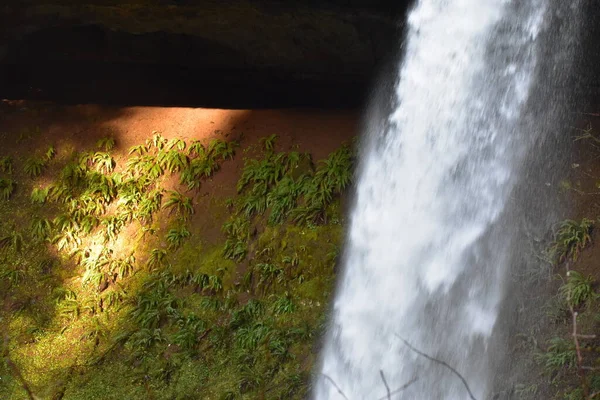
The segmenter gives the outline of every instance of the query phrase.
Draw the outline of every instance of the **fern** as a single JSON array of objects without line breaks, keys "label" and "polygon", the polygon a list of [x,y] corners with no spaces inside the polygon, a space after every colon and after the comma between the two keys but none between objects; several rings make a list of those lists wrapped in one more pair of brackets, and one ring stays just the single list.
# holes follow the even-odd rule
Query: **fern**
[{"label": "fern", "polygon": [[550,248],[550,255],[559,263],[568,260],[576,261],[579,257],[580,253],[591,241],[591,234],[593,227],[593,221],[585,218],[580,222],[570,220],[566,220],[560,223],[559,228],[555,235],[554,241]]},{"label": "fern", "polygon": [[158,150],[162,150],[165,146],[167,142],[168,141],[164,138],[162,136],[159,131],[153,131],[153,135],[152,135],[151,139],[147,140],[146,145],[149,147],[153,146],[154,148]]},{"label": "fern", "polygon": [[291,177],[285,177],[279,181],[275,187],[267,196],[266,200],[267,206],[271,208],[271,212],[268,221],[271,224],[281,223],[292,209],[296,207],[297,199],[300,192],[299,186]]},{"label": "fern", "polygon": [[232,159],[235,154],[235,148],[239,145],[237,141],[229,142],[217,139],[213,139],[209,144],[207,152],[209,158],[226,160],[228,159]]},{"label": "fern", "polygon": [[201,158],[205,158],[207,155],[207,151],[203,144],[199,141],[195,140],[194,139],[188,148],[188,156],[192,158],[200,157]]},{"label": "fern", "polygon": [[138,210],[136,217],[138,219],[143,223],[148,223],[152,221],[152,217],[154,213],[158,211],[161,207],[162,200],[163,196],[163,191],[158,189],[154,189],[145,196],[141,201],[139,205]]},{"label": "fern", "polygon": [[165,266],[168,264],[167,259],[167,252],[162,249],[153,249],[147,262],[147,267],[151,270],[157,269],[157,268]]},{"label": "fern", "polygon": [[176,150],[171,150],[166,154],[164,162],[163,168],[167,170],[172,173],[181,171],[188,166],[189,160],[186,155],[181,153]]},{"label": "fern", "polygon": [[94,195],[100,196],[101,199],[107,204],[117,197],[118,191],[118,186],[113,177],[104,175],[99,173],[94,173],[90,175],[88,187],[88,192]]},{"label": "fern", "polygon": [[105,151],[106,152],[113,150],[116,144],[116,142],[114,138],[109,136],[108,137],[104,137],[100,139],[96,142],[96,147]]},{"label": "fern", "polygon": [[9,200],[15,189],[15,184],[12,179],[0,178],[0,200],[4,200],[5,201]]},{"label": "fern", "polygon": [[244,197],[242,204],[242,208],[244,212],[247,217],[251,217],[256,214],[262,214],[266,211],[267,207],[267,199],[265,195],[260,193],[250,193]]},{"label": "fern", "polygon": [[34,240],[41,242],[48,240],[50,236],[52,229],[52,223],[48,220],[43,218],[33,217],[31,224],[31,235]]},{"label": "fern", "polygon": [[191,235],[191,234],[184,225],[179,228],[170,229],[166,235],[166,239],[169,244],[169,249],[176,249],[180,247],[186,239],[188,239]]},{"label": "fern", "polygon": [[112,156],[106,152],[96,152],[93,156],[93,162],[96,166],[97,171],[102,173],[107,174],[113,171],[116,165],[116,163]]},{"label": "fern", "polygon": [[162,208],[171,209],[171,213],[174,210],[177,214],[182,216],[185,220],[194,213],[194,207],[193,209],[192,199],[176,191],[169,191],[169,197]]},{"label": "fern", "polygon": [[246,256],[247,252],[246,242],[241,240],[231,239],[227,239],[223,251],[223,257],[233,260],[237,262],[241,262]]},{"label": "fern", "polygon": [[176,138],[169,140],[166,144],[166,148],[167,150],[171,150],[175,148],[180,151],[184,151],[186,147],[186,142],[181,139]]},{"label": "fern", "polygon": [[590,276],[586,277],[582,274],[571,269],[567,274],[567,282],[559,288],[559,292],[563,297],[567,303],[574,307],[577,307],[594,299],[598,296],[593,289],[593,278]]},{"label": "fern", "polygon": [[115,260],[111,265],[111,274],[116,275],[120,280],[132,274],[135,268],[136,259],[134,255],[132,254],[127,257],[122,259]]},{"label": "fern", "polygon": [[61,170],[59,178],[60,182],[71,187],[75,187],[81,184],[86,174],[87,167],[81,165],[73,162],[68,164]]},{"label": "fern", "polygon": [[116,240],[116,239],[124,225],[124,221],[117,216],[112,216],[102,220],[101,224],[105,227],[104,239],[105,243],[107,242]]},{"label": "fern", "polygon": [[2,172],[11,174],[13,165],[12,162],[12,158],[8,156],[3,156],[1,157],[0,158],[0,171]]},{"label": "fern", "polygon": [[92,231],[98,227],[100,223],[100,221],[96,216],[92,215],[85,215],[82,219],[80,223],[80,228],[82,232],[89,235]]},{"label": "fern", "polygon": [[549,340],[549,346],[546,352],[536,355],[537,362],[543,365],[547,372],[553,372],[559,369],[569,367],[576,365],[576,352],[573,341],[566,340],[561,338],[556,337]]},{"label": "fern", "polygon": [[185,169],[183,169],[180,178],[180,183],[187,185],[189,190],[196,189],[200,187],[202,179],[211,177],[219,168],[218,163],[212,158],[196,158],[191,160]]},{"label": "fern", "polygon": [[22,234],[14,230],[13,232],[1,238],[0,239],[0,249],[6,249],[10,248],[16,252],[21,252],[23,248],[24,243]]},{"label": "fern", "polygon": [[49,192],[48,188],[34,188],[32,191],[30,198],[32,204],[42,204],[46,202],[48,197],[48,192]]},{"label": "fern", "polygon": [[45,157],[48,162],[52,160],[56,155],[56,151],[54,147],[55,146],[49,146],[45,153]]},{"label": "fern", "polygon": [[31,177],[37,177],[41,175],[46,165],[46,160],[39,157],[29,157],[25,162],[24,168],[24,172]]},{"label": "fern", "polygon": [[260,139],[261,144],[263,145],[263,149],[268,153],[273,153],[278,136],[275,134],[271,135]]}]

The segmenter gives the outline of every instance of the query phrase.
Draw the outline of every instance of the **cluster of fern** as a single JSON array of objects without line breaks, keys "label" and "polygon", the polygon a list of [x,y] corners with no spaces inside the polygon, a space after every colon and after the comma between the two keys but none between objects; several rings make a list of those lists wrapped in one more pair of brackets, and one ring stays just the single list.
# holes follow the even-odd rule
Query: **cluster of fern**
[{"label": "cluster of fern", "polygon": [[334,199],[346,190],[352,182],[355,156],[350,146],[344,145],[329,155],[327,159],[319,161],[315,166],[309,154],[295,151],[278,153],[274,152],[276,137],[273,135],[263,139],[264,155],[261,159],[250,159],[246,161],[241,177],[238,182],[237,189],[242,196],[232,217],[222,228],[228,239],[223,252],[227,257],[240,262],[246,255],[245,243],[248,243],[249,221],[256,216],[267,215],[267,223],[271,225],[281,224],[287,221],[303,226],[309,226],[327,223],[327,210]]},{"label": "cluster of fern", "polygon": [[[556,320],[569,325],[569,333],[573,330],[573,322],[575,318],[577,328],[578,340],[581,350],[583,364],[596,365],[600,360],[593,352],[588,351],[594,341],[586,330],[590,327],[588,320],[598,318],[598,307],[597,300],[600,295],[596,291],[596,280],[590,275],[585,275],[575,269],[582,251],[591,244],[594,221],[584,218],[580,221],[572,220],[565,220],[559,223],[548,251],[550,260],[556,265],[567,265],[567,272],[562,284],[559,288],[556,304],[552,308]],[[584,399],[583,384],[590,390],[595,391],[600,390],[600,376],[592,372],[578,377],[579,371],[577,351],[572,335],[567,337],[555,336],[548,340],[546,348],[536,354],[536,360],[552,378],[552,383],[561,389],[564,398],[575,399]]]}]

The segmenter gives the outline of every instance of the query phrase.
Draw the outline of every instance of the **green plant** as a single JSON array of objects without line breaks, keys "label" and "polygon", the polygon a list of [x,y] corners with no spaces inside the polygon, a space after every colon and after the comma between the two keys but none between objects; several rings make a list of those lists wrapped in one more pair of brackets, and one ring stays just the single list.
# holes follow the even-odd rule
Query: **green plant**
[{"label": "green plant", "polygon": [[52,223],[47,219],[42,218],[38,217],[33,217],[31,224],[31,235],[33,239],[39,242],[45,241],[45,240],[49,239],[52,229]]},{"label": "green plant", "polygon": [[136,218],[140,220],[140,222],[144,223],[148,223],[152,221],[152,217],[153,213],[157,212],[161,207],[162,200],[163,196],[163,189],[154,189],[145,196],[142,199],[139,204],[138,210]]},{"label": "green plant", "polygon": [[164,159],[159,160],[161,163],[161,167],[162,167],[172,173],[181,171],[185,169],[189,163],[188,157],[184,154],[176,150],[170,150],[165,154]]},{"label": "green plant", "polygon": [[86,192],[91,195],[96,195],[100,197],[104,203],[110,203],[117,196],[118,192],[118,186],[113,177],[104,175],[104,174],[95,172],[88,175],[88,187]]},{"label": "green plant", "polygon": [[584,275],[574,270],[567,271],[567,282],[560,287],[559,292],[570,306],[576,307],[589,301],[596,298],[597,296],[593,289],[593,280],[592,276],[585,277]]},{"label": "green plant", "polygon": [[163,208],[168,209],[172,212],[174,211],[185,219],[194,214],[194,210],[193,206],[192,199],[176,191],[170,191],[169,196],[163,207]]},{"label": "green plant", "polygon": [[30,198],[32,204],[41,204],[45,203],[48,197],[48,188],[34,188],[32,191]]},{"label": "green plant", "polygon": [[296,207],[297,199],[300,192],[300,186],[290,177],[286,176],[279,181],[272,191],[269,192],[266,199],[266,205],[271,208],[271,211],[268,220],[269,224],[275,224],[283,222],[291,210]]},{"label": "green plant", "polygon": [[181,151],[185,150],[186,146],[186,142],[181,139],[175,138],[169,140],[166,145],[166,149],[169,150],[176,148],[180,151]]},{"label": "green plant", "polygon": [[150,147],[152,146],[158,150],[162,150],[165,146],[167,142],[168,141],[164,138],[162,136],[159,131],[153,131],[152,133],[152,137],[146,141],[146,145]]},{"label": "green plant", "polygon": [[191,160],[187,166],[187,167],[182,170],[179,183],[187,185],[189,190],[198,189],[201,184],[201,179],[210,177],[219,169],[219,165],[213,158],[203,157],[199,157]]},{"label": "green plant", "polygon": [[160,327],[162,321],[170,317],[178,317],[177,310],[180,304],[177,300],[165,285],[160,284],[156,286],[144,291],[138,295],[136,304],[132,312],[133,320],[143,328],[151,329]]},{"label": "green plant", "polygon": [[259,215],[264,213],[267,208],[267,198],[264,194],[251,192],[244,197],[242,204],[242,208],[244,212],[247,217],[251,217],[257,214]]},{"label": "green plant", "polygon": [[275,315],[292,313],[297,309],[289,294],[287,292],[282,296],[276,297],[272,304],[272,310]]},{"label": "green plant", "polygon": [[200,157],[201,158],[205,158],[207,154],[206,148],[204,146],[200,141],[196,140],[193,140],[188,148],[188,156],[192,158]]},{"label": "green plant", "polygon": [[15,183],[10,179],[4,178],[0,178],[0,200],[4,200],[5,201],[9,200],[15,189]]},{"label": "green plant", "polygon": [[0,171],[2,172],[11,174],[12,172],[12,158],[8,156],[4,156],[0,157]]},{"label": "green plant", "polygon": [[45,153],[45,157],[48,162],[52,160],[56,155],[56,151],[54,147],[53,145],[49,146]]},{"label": "green plant", "polygon": [[260,263],[255,266],[259,272],[260,278],[257,286],[262,286],[265,291],[273,282],[277,281],[281,282],[283,278],[283,274],[284,270],[279,265],[271,263]]},{"label": "green plant", "polygon": [[147,267],[151,270],[157,269],[157,268],[165,266],[168,264],[167,257],[167,252],[162,249],[153,249],[151,252],[147,262]]},{"label": "green plant", "polygon": [[89,235],[91,232],[99,226],[100,222],[99,218],[93,215],[84,215],[80,222],[80,228],[82,232]]},{"label": "green plant", "polygon": [[73,319],[78,317],[81,312],[81,308],[75,292],[71,290],[66,290],[65,292],[60,294],[60,296],[56,298],[57,304],[57,311],[60,316],[69,318]]},{"label": "green plant", "polygon": [[232,159],[235,154],[235,149],[240,144],[236,141],[229,142],[217,139],[213,139],[208,146],[207,154],[209,158],[226,160],[228,159]]},{"label": "green plant", "polygon": [[18,232],[13,230],[11,233],[0,238],[0,249],[4,249],[11,248],[17,252],[22,252],[24,242],[22,234]]},{"label": "green plant", "polygon": [[169,244],[169,249],[176,249],[180,247],[186,239],[190,237],[191,233],[187,229],[185,226],[180,226],[182,227],[171,229],[169,230],[166,236],[166,239]]},{"label": "green plant", "polygon": [[110,216],[103,219],[101,222],[105,229],[104,236],[104,241],[105,243],[116,240],[116,239],[124,225],[124,221],[118,216]]},{"label": "green plant", "polygon": [[565,367],[573,367],[576,363],[576,353],[573,342],[555,336],[554,338],[550,339],[547,351],[536,355],[536,360],[544,367],[547,372],[552,372]]},{"label": "green plant", "polygon": [[559,227],[554,236],[554,241],[550,247],[549,251],[552,258],[557,262],[563,262],[568,260],[575,261],[577,260],[581,252],[591,241],[591,234],[593,227],[593,221],[583,218],[581,222],[570,220],[566,220],[560,223]]},{"label": "green plant", "polygon": [[225,258],[240,262],[245,258],[247,253],[247,249],[246,242],[242,240],[227,239],[223,251],[223,255]]},{"label": "green plant", "polygon": [[120,280],[132,274],[135,268],[136,259],[134,255],[130,254],[129,256],[121,259],[114,260],[110,265],[110,270],[111,274],[116,275]]},{"label": "green plant", "polygon": [[237,187],[238,193],[241,193],[247,185],[253,183],[253,192],[258,193],[267,194],[269,188],[278,182],[286,173],[286,166],[276,157],[271,157],[260,160],[251,159],[246,161],[240,180],[238,182]]},{"label": "green plant", "polygon": [[176,322],[179,329],[173,336],[173,342],[180,347],[186,350],[189,350],[195,347],[198,343],[198,339],[204,331],[206,331],[207,327],[206,323],[197,316],[192,314],[184,318],[179,318]]},{"label": "green plant", "polygon": [[243,326],[236,330],[235,337],[236,345],[241,348],[245,350],[253,350],[255,349],[268,338],[269,335],[272,331],[272,329],[263,323],[261,321],[250,326]]},{"label": "green plant", "polygon": [[278,137],[275,133],[266,137],[261,138],[260,141],[263,146],[263,148],[266,152],[271,153],[274,151],[275,144]]},{"label": "green plant", "polygon": [[93,162],[96,166],[97,170],[102,173],[107,174],[113,171],[116,165],[116,162],[110,154],[106,152],[96,152],[93,156]]},{"label": "green plant", "polygon": [[114,138],[110,136],[108,136],[100,139],[96,142],[96,146],[98,149],[102,149],[106,152],[110,151],[114,148],[116,143]]},{"label": "green plant", "polygon": [[148,147],[145,145],[135,145],[130,148],[128,153],[129,155],[134,154],[138,154],[140,157],[148,152]]},{"label": "green plant", "polygon": [[46,165],[46,160],[39,157],[29,157],[25,162],[24,168],[24,172],[31,177],[37,177],[41,175]]},{"label": "green plant", "polygon": [[81,184],[86,175],[87,168],[75,162],[69,162],[61,171],[59,177],[60,182],[68,186],[72,187],[76,187]]}]

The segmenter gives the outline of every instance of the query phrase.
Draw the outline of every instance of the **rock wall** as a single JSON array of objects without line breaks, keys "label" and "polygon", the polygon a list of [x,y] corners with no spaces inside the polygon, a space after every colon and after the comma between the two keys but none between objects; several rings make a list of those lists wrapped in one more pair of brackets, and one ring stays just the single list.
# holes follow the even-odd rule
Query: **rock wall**
[{"label": "rock wall", "polygon": [[400,22],[409,4],[410,0],[388,1],[344,0],[314,1],[237,1],[227,2],[210,0],[148,1],[131,1],[94,0],[84,2],[52,0],[26,1],[9,0],[0,10],[0,66],[3,70],[0,90],[18,92],[27,91],[40,96],[54,90],[50,81],[61,80],[67,85],[81,75],[73,89],[83,90],[87,76],[97,80],[96,89],[121,85],[110,85],[114,80],[131,82],[133,86],[157,79],[169,86],[179,86],[180,82],[168,84],[167,75],[177,80],[183,76],[200,89],[215,85],[231,90],[235,87],[251,86],[247,92],[265,91],[263,98],[289,96],[289,91],[280,89],[284,85],[317,102],[356,102],[364,96],[366,89],[382,62],[394,55],[401,32]]}]

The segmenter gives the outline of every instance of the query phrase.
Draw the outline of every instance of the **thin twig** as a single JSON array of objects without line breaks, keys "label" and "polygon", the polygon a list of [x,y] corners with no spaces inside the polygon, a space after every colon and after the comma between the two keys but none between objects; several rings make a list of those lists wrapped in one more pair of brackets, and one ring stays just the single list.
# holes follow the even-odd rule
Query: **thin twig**
[{"label": "thin twig", "polygon": [[[399,388],[389,393],[390,396],[400,392],[404,390],[417,381],[418,381],[418,378],[414,378]],[[389,397],[386,395],[376,400],[385,400]]]},{"label": "thin twig", "polygon": [[420,351],[415,348],[407,341],[398,335],[396,333],[395,336],[399,338],[403,343],[413,351],[418,354],[431,361],[439,364],[445,367],[455,374],[462,382],[466,389],[471,399],[472,400],[477,400],[473,394],[465,378],[455,369],[447,363],[441,360],[432,357]]},{"label": "thin twig", "polygon": [[391,394],[389,386],[387,382],[386,381],[383,370],[380,370],[380,375],[383,382],[386,388],[387,394],[387,396],[388,400],[391,400]]},{"label": "thin twig", "polygon": [[344,397],[344,399],[349,400],[348,398],[335,382],[333,379],[326,374],[322,373],[323,376],[331,382],[333,386],[337,389],[338,393]]}]

